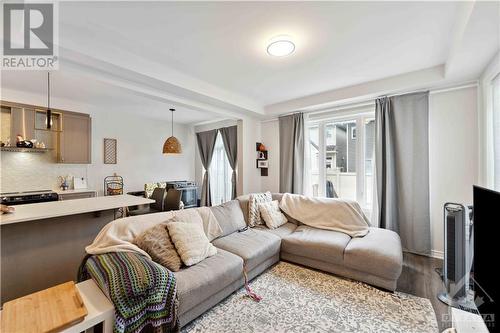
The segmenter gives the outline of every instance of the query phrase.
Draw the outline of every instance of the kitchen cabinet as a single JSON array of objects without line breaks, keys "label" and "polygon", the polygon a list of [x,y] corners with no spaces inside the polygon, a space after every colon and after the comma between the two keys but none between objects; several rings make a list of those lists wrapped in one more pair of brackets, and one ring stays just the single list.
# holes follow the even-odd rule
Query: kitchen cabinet
[{"label": "kitchen cabinet", "polygon": [[58,163],[79,164],[91,164],[91,119],[89,115],[66,112],[62,116],[62,129],[60,143],[60,149],[58,159]]},{"label": "kitchen cabinet", "polygon": [[30,140],[35,138],[34,127],[34,111],[33,109],[13,107],[9,110],[11,111],[10,122],[11,127],[10,130],[10,140],[11,144],[15,144],[17,135],[21,135],[25,140]]}]

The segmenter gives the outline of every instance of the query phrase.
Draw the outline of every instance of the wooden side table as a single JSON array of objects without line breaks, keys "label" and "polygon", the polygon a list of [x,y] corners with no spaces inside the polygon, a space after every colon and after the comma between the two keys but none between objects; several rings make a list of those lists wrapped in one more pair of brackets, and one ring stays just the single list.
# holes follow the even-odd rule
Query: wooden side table
[{"label": "wooden side table", "polygon": [[82,332],[100,323],[103,323],[103,333],[109,333],[113,332],[114,318],[114,306],[92,279],[90,279],[77,284],[76,286],[87,309],[88,314],[83,321],[62,331],[65,333],[77,333]]}]

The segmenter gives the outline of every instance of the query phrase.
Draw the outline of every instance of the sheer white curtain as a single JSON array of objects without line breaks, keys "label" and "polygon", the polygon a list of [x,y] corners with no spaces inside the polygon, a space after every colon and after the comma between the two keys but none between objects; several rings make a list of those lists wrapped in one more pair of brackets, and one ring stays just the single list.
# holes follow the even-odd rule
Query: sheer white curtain
[{"label": "sheer white curtain", "polygon": [[312,172],[311,171],[310,148],[310,138],[309,129],[310,121],[308,113],[304,113],[304,140],[305,144],[304,151],[304,164],[303,187],[303,195],[308,196],[313,196],[312,187],[311,176]]},{"label": "sheer white curtain", "polygon": [[494,185],[495,189],[500,190],[500,75],[497,75],[493,81],[493,136],[494,158]]},{"label": "sheer white curtain", "polygon": [[232,174],[232,170],[227,157],[223,142],[220,132],[217,135],[214,151],[210,168],[210,186],[212,202],[212,205],[217,205],[231,200],[232,186],[231,176]]}]

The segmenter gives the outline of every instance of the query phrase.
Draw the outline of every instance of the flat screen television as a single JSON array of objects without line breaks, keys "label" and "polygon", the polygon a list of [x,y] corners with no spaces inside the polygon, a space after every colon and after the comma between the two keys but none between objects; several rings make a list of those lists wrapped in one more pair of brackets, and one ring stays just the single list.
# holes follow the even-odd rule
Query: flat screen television
[{"label": "flat screen television", "polygon": [[500,332],[500,316],[498,312],[498,308],[500,284],[500,252],[499,248],[500,240],[500,192],[495,191],[477,186],[473,187],[473,205],[474,247],[474,254],[473,273],[475,296],[475,302],[490,332]]}]

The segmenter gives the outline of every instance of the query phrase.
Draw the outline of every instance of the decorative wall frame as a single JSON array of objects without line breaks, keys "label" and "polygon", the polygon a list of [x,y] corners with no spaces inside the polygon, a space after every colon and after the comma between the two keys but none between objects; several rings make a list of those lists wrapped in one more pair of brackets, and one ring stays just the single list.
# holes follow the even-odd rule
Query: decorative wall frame
[{"label": "decorative wall frame", "polygon": [[117,164],[117,139],[108,138],[104,138],[104,150],[103,148],[104,154],[104,164]]},{"label": "decorative wall frame", "polygon": [[256,142],[256,152],[257,150],[256,167],[260,170],[261,176],[268,176],[268,167],[269,169],[268,160],[268,152],[266,148],[262,143],[258,142]]}]

